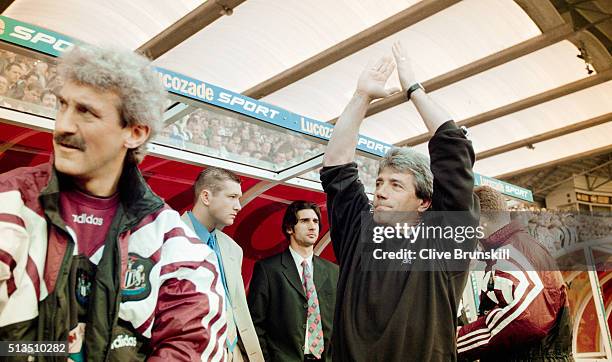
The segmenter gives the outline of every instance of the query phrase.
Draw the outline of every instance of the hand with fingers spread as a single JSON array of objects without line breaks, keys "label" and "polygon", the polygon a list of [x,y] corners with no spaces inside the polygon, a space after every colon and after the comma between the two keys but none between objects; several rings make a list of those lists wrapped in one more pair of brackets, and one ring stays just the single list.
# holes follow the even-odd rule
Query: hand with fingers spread
[{"label": "hand with fingers spread", "polygon": [[407,50],[402,46],[401,42],[398,41],[393,44],[392,49],[393,53],[398,70],[398,74],[401,86],[403,90],[407,90],[411,86],[417,82],[415,76],[412,66],[410,58],[408,56]]},{"label": "hand with fingers spread", "polygon": [[385,56],[377,61],[372,67],[369,67],[362,72],[358,81],[357,92],[366,96],[370,99],[382,98],[390,95],[400,90],[398,88],[392,88],[386,89],[385,86],[388,79],[391,74],[395,69],[395,65],[391,57]]}]

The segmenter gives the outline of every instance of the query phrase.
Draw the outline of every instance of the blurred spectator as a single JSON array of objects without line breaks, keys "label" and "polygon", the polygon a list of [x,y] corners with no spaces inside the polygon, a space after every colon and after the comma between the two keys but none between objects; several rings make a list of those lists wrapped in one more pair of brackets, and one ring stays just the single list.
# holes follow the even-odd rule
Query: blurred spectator
[{"label": "blurred spectator", "polygon": [[550,229],[551,224],[552,214],[548,212],[542,212],[538,220],[538,225],[535,229],[535,234],[534,236],[551,254],[555,252],[553,234]]},{"label": "blurred spectator", "polygon": [[9,87],[9,83],[6,77],[2,76],[0,76],[0,96],[4,96],[7,94]]},{"label": "blurred spectator", "polygon": [[47,63],[43,61],[39,61],[35,63],[34,73],[38,76],[39,81],[43,87],[47,87],[47,82],[49,78],[49,74],[48,73],[49,67],[48,63]]},{"label": "blurred spectator", "polygon": [[204,130],[203,126],[200,122],[194,121],[192,124],[191,128],[192,136],[191,142],[195,144],[199,144],[203,145],[207,140]]},{"label": "blurred spectator", "polygon": [[9,82],[9,87],[11,87],[15,85],[21,78],[23,74],[23,69],[20,64],[16,63],[12,62],[14,63],[9,63],[6,67],[4,73],[5,76]]},{"label": "blurred spectator", "polygon": [[32,71],[33,72],[29,72],[25,77],[26,86],[27,85],[32,84],[36,84],[42,87],[42,83],[40,81],[39,75]]},{"label": "blurred spectator", "polygon": [[213,135],[210,140],[209,143],[209,147],[219,152],[224,152],[226,151],[223,145],[222,138],[221,136],[217,135]]},{"label": "blurred spectator", "polygon": [[185,118],[171,125],[171,133],[170,138],[174,141],[173,144],[181,148],[185,148],[185,142],[190,142],[193,136],[191,132],[187,129],[186,124],[186,120]]},{"label": "blurred spectator", "polygon": [[40,104],[41,98],[43,91],[42,87],[36,82],[32,83],[27,83],[24,90],[23,101],[35,104]]},{"label": "blurred spectator", "polygon": [[46,107],[54,109],[57,109],[57,97],[54,92],[51,91],[47,89],[48,90],[44,90],[41,96],[41,103]]},{"label": "blurred spectator", "polygon": [[544,246],[551,254],[556,255],[565,253],[561,250],[571,247],[577,243],[608,239],[612,243],[612,215],[608,214],[600,215],[581,214],[576,212],[557,212],[529,207],[529,209],[519,208],[513,214],[513,220],[517,221],[527,227],[528,232]]},{"label": "blurred spectator", "polygon": [[25,86],[25,82],[21,78],[24,73],[23,69],[19,63],[10,63],[5,70],[5,76],[9,82],[9,89],[7,94],[10,98],[19,99],[23,98],[23,93]]},{"label": "blurred spectator", "polygon": [[56,65],[40,60],[20,55],[4,50],[0,50],[0,69],[4,70],[0,78],[0,96],[6,97],[3,101],[3,106],[19,110],[40,114],[45,116],[49,116],[49,110],[53,110],[57,108],[57,99],[53,91],[54,87],[59,86],[61,82],[56,76]]},{"label": "blurred spectator", "polygon": [[229,153],[238,154],[240,154],[240,145],[236,143],[229,141],[231,142],[227,143],[226,148]]},{"label": "blurred spectator", "polygon": [[15,54],[11,52],[4,50],[0,50],[0,70],[2,70],[6,69],[7,65],[13,62],[14,62]]}]

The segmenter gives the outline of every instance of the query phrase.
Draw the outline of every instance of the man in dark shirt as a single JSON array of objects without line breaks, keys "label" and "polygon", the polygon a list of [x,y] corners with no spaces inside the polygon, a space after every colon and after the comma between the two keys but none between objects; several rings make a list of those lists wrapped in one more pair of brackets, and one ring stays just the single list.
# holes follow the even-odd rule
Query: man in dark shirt
[{"label": "man in dark shirt", "polygon": [[[326,150],[321,178],[327,201],[333,247],[340,266],[333,336],[333,360],[338,361],[452,361],[457,360],[455,337],[458,305],[467,279],[467,270],[442,270],[396,271],[385,269],[367,269],[372,260],[365,260],[360,236],[362,226],[367,223],[392,224],[389,215],[405,212],[421,215],[428,209],[436,211],[463,211],[470,215],[470,224],[478,223],[478,207],[473,195],[473,174],[474,152],[463,131],[457,127],[448,114],[433,101],[416,81],[405,51],[397,42],[393,48],[401,86],[416,107],[432,136],[429,145],[431,167],[426,157],[406,148],[393,148],[380,163],[373,205],[373,215],[363,185],[358,178],[357,165],[353,162],[359,128],[371,100],[392,94],[384,87],[395,66],[391,57],[382,58],[374,67],[364,70],[359,79],[356,92],[339,119]],[[450,247],[450,243],[420,238],[416,245],[432,245],[439,250]],[[462,246],[470,251],[475,245],[475,240],[466,240]],[[403,220],[415,224],[418,219]]]}]

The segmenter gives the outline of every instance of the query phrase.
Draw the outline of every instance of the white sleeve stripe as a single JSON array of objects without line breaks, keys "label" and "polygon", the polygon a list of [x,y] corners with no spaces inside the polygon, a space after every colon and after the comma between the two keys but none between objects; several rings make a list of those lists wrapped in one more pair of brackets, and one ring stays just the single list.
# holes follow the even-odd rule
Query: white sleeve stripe
[{"label": "white sleeve stripe", "polygon": [[475,343],[482,340],[487,340],[487,342],[490,338],[490,333],[485,333],[487,334],[481,334],[476,336],[468,341],[464,341],[460,343],[457,344],[457,348],[462,348],[472,343]]},{"label": "white sleeve stripe", "polygon": [[[490,332],[490,328],[494,324],[505,314],[511,310],[514,306],[519,304],[525,293],[528,287],[532,285],[529,280],[527,276],[524,272],[508,271],[503,271],[506,273],[511,275],[518,280],[519,284],[515,291],[515,297],[512,303],[502,309],[498,309],[496,313],[490,313],[486,318],[485,322],[486,326],[480,329],[476,330],[468,335],[472,335],[479,332]],[[469,336],[467,335],[464,335],[457,340],[463,341]],[[511,259],[516,266],[520,268],[519,264],[514,262],[514,259]]]},{"label": "white sleeve stripe", "polygon": [[[202,361],[221,361],[224,355],[224,351],[226,340],[226,331],[222,331],[226,324],[225,309],[223,298],[221,291],[221,283],[219,277],[216,284],[211,283],[214,279],[206,276],[217,272],[206,267],[202,266],[197,269],[198,273],[194,275],[193,269],[185,268],[180,268],[170,273],[163,275],[166,280],[171,278],[184,279],[188,280],[196,285],[196,292],[208,295],[210,312],[202,318],[201,324],[205,330],[209,331],[210,337],[209,342],[201,355]],[[220,307],[215,311],[215,306]],[[213,323],[212,321],[218,316],[218,317]],[[214,350],[216,354],[211,355]]]},{"label": "white sleeve stripe", "polygon": [[[479,329],[472,332],[471,335],[473,335],[477,332],[491,334],[493,327],[502,316],[507,313],[517,305],[520,303],[522,297],[525,293],[526,289],[532,285],[525,276],[524,274],[512,273],[519,281],[519,284],[516,291],[516,294],[521,296],[514,299],[513,303],[509,304],[509,305],[502,309],[498,309],[498,313],[489,313],[485,320],[485,326]],[[471,343],[472,341],[468,339],[467,334],[457,340],[467,343]]]},{"label": "white sleeve stripe", "polygon": [[[486,333],[489,334],[489,333],[485,331],[481,328],[470,332],[458,338],[458,343],[459,341],[463,341],[466,339],[478,334],[478,335]],[[500,313],[501,311],[501,309],[495,309],[495,310],[489,313],[489,315],[494,314]]]},{"label": "white sleeve stripe", "polygon": [[458,353],[460,353],[479,347],[479,346],[487,344],[489,341],[489,339],[485,340],[478,342],[475,344],[474,345],[463,348],[458,349]]},{"label": "white sleeve stripe", "polygon": [[504,319],[499,320],[497,325],[493,331],[493,335],[498,333],[515,319],[527,309],[532,302],[533,302],[543,289],[543,285],[539,277],[535,271],[529,271],[528,274],[530,276],[532,281],[535,281],[534,285],[526,297],[512,314]]},{"label": "white sleeve stripe", "polygon": [[495,324],[498,319],[504,314],[512,308],[519,303],[526,293],[528,288],[532,285],[526,275],[523,271],[519,272],[515,271],[504,271],[512,276],[519,282],[514,292],[514,298],[511,304],[502,309],[502,313],[496,314],[494,319],[490,314],[486,319],[486,325]]},{"label": "white sleeve stripe", "polygon": [[473,332],[469,334],[471,338],[462,341],[457,343],[457,347],[461,347],[468,344],[472,343],[477,340],[479,340],[483,338],[489,338],[491,334],[490,333],[490,332],[485,331],[482,329],[478,330],[480,331]]},{"label": "white sleeve stripe", "polygon": [[[526,298],[522,301],[524,292],[519,296],[515,298],[511,304],[504,308],[504,313],[496,315],[491,324],[498,324],[503,322],[505,317],[504,315],[508,313],[512,308],[511,306],[517,306],[517,310],[511,315],[511,319],[504,323],[504,326],[508,324],[527,308],[543,288],[542,282],[538,274],[524,256],[517,251],[514,247],[508,245],[508,248],[515,251],[515,255],[518,262],[517,266],[521,269],[520,272],[514,271],[504,271],[513,276],[519,280],[523,280],[526,279],[529,287],[536,288],[529,291]],[[501,330],[498,325],[497,330]],[[524,269],[521,267],[527,267]]]},{"label": "white sleeve stripe", "polygon": [[517,287],[515,291],[516,296],[511,304],[502,309],[498,309],[497,311],[488,314],[485,320],[485,326],[470,333],[460,337],[457,341],[465,342],[471,336],[478,333],[490,333],[492,325],[497,323],[498,319],[506,313],[516,305],[518,304],[525,293],[530,284],[524,273],[519,273],[511,271],[507,274],[510,274],[519,281],[519,285]]},{"label": "white sleeve stripe", "polygon": [[[521,286],[529,287],[529,291],[524,299],[520,298],[515,299],[512,304],[509,305],[503,309],[503,313],[498,313],[492,318],[487,318],[487,325],[485,328],[481,328],[480,331],[490,331],[490,336],[486,340],[478,342],[473,345],[469,346],[470,343],[475,343],[478,338],[473,338],[470,340],[463,339],[461,345],[469,344],[460,351],[472,349],[485,344],[489,342],[491,338],[496,335],[527,309],[532,302],[543,289],[543,284],[537,272],[533,271],[527,271],[527,273],[523,269],[521,273],[513,272],[507,272],[523,282]],[[505,315],[515,307],[517,307],[512,314],[508,316]],[[488,329],[493,326],[492,330]]]}]

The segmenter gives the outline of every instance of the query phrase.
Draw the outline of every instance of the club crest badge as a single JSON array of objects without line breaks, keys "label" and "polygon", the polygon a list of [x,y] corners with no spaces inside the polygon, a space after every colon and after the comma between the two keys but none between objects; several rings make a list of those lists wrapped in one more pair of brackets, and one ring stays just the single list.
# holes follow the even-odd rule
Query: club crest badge
[{"label": "club crest badge", "polygon": [[81,306],[86,306],[88,303],[91,290],[92,283],[91,282],[92,278],[86,270],[79,268],[77,271],[77,282],[75,290],[76,298],[78,302]]},{"label": "club crest badge", "polygon": [[144,258],[137,254],[133,253],[129,253],[128,256],[127,266],[122,293],[122,302],[131,301],[135,301],[144,299],[148,297],[151,291],[151,286],[149,278],[153,263],[150,259]]}]

